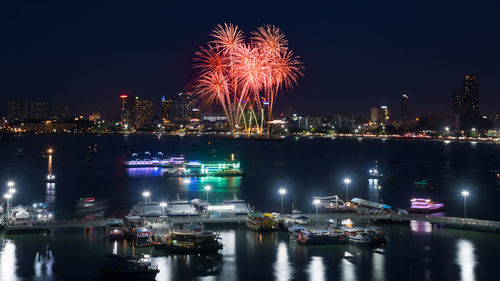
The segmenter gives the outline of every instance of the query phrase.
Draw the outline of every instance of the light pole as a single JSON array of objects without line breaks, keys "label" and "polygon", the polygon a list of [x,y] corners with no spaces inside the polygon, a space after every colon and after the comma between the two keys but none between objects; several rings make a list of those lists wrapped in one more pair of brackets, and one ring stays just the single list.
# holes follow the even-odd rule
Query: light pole
[{"label": "light pole", "polygon": [[469,194],[469,191],[465,190],[464,189],[461,193],[462,197],[463,195],[464,201],[464,215],[465,219],[467,217],[466,206],[466,199]]},{"label": "light pole", "polygon": [[318,199],[314,199],[313,202],[314,206],[315,204],[316,212],[316,219],[318,216],[318,205],[320,204],[320,200]]},{"label": "light pole", "polygon": [[343,181],[346,187],[346,204],[349,200],[348,191],[348,187],[351,182],[351,179],[349,178],[345,178]]},{"label": "light pole", "polygon": [[150,192],[148,191],[144,191],[142,194],[143,198],[144,196],[144,201],[145,203],[148,202],[150,196]]},{"label": "light pole", "polygon": [[281,214],[283,214],[283,198],[287,191],[285,188],[280,188],[278,192],[279,192],[281,199]]},{"label": "light pole", "polygon": [[207,203],[209,200],[209,191],[213,188],[209,185],[205,185],[204,190],[206,191],[207,195]]},{"label": "light pole", "polygon": [[7,219],[7,223],[10,218],[10,210],[9,205],[11,204],[9,204],[12,197],[12,194],[10,193],[6,193],[5,192],[4,197],[6,200]]},{"label": "light pole", "polygon": [[162,210],[162,216],[164,216],[164,210],[167,205],[167,203],[163,201],[159,203],[159,205]]},{"label": "light pole", "polygon": [[377,189],[377,205],[379,202],[379,191],[381,188],[380,184],[379,186],[378,184],[375,188]]},{"label": "light pole", "polygon": [[7,187],[12,188],[14,187],[15,183],[12,181],[8,181],[7,183]]}]

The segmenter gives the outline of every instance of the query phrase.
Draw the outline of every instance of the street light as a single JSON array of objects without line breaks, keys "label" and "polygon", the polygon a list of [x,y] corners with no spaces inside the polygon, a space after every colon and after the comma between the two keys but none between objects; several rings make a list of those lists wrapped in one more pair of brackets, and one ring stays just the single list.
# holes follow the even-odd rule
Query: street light
[{"label": "street light", "polygon": [[464,198],[464,215],[465,219],[467,217],[466,206],[466,199],[468,195],[469,197],[469,191],[465,190],[464,189],[461,193],[461,194]]},{"label": "street light", "polygon": [[47,152],[49,155],[53,153],[54,152],[53,148],[49,148],[47,151]]},{"label": "street light", "polygon": [[314,206],[315,204],[316,210],[316,218],[318,215],[318,205],[320,204],[320,200],[318,199],[314,199],[313,202]]},{"label": "street light", "polygon": [[7,184],[8,187],[10,188],[14,187],[15,183],[12,181],[8,181]]},{"label": "street light", "polygon": [[381,188],[381,186],[379,185],[375,187],[377,190],[377,205],[379,202],[379,191]]},{"label": "street light", "polygon": [[283,213],[283,198],[287,191],[285,188],[280,188],[278,192],[279,192],[281,199],[281,213]]},{"label": "street light", "polygon": [[449,132],[450,130],[450,128],[449,127],[445,127],[446,132]]},{"label": "street light", "polygon": [[8,193],[12,194],[16,193],[16,189],[14,188],[9,188]]},{"label": "street light", "polygon": [[204,190],[206,191],[207,195],[207,203],[209,200],[209,191],[213,188],[209,185],[205,185]]},{"label": "street light", "polygon": [[167,203],[163,201],[159,203],[159,205],[162,210],[162,214],[164,217],[164,210],[166,206],[167,208]]},{"label": "street light", "polygon": [[343,181],[346,187],[346,202],[350,201],[349,200],[348,191],[348,187],[351,182],[351,179],[349,178],[345,178]]},{"label": "street light", "polygon": [[148,191],[144,191],[142,194],[142,196],[145,198],[145,202],[147,202],[150,196],[150,192]]}]

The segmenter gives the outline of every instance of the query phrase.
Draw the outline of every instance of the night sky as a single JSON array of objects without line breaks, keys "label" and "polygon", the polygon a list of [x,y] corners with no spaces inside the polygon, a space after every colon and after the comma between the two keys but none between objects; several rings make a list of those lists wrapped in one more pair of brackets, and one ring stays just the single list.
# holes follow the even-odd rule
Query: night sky
[{"label": "night sky", "polygon": [[219,23],[230,22],[236,24],[248,33],[262,24],[278,25],[287,35],[290,47],[305,62],[305,76],[293,91],[279,98],[276,112],[310,114],[325,114],[337,112],[350,112],[361,115],[368,115],[369,107],[384,104],[393,107],[394,113],[400,113],[400,97],[403,90],[408,94],[410,115],[446,112],[451,110],[451,90],[460,89],[464,73],[474,73],[478,76],[481,114],[500,113],[500,1],[448,1],[338,1],[267,1],[260,3],[256,1],[157,1],[25,1],[3,1],[0,10],[0,113],[5,114],[8,99],[47,100],[51,107],[60,104],[68,105],[71,113],[118,112],[120,93],[125,92],[135,95],[157,97],[174,95],[185,90],[195,76],[192,66],[193,53],[208,41],[211,29]]}]

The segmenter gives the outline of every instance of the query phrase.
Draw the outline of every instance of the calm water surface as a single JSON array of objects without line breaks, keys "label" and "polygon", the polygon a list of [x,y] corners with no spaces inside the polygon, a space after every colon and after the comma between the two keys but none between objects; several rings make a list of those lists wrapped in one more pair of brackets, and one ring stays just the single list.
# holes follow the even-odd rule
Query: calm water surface
[{"label": "calm water surface", "polygon": [[[500,220],[500,210],[497,206],[500,191],[488,170],[500,167],[500,146],[495,144],[430,141],[290,138],[282,142],[247,141],[204,137],[95,135],[76,136],[31,136],[11,137],[0,143],[0,150],[3,160],[0,164],[0,181],[15,180],[17,189],[13,204],[29,204],[35,201],[47,201],[58,218],[75,216],[74,204],[80,197],[92,195],[109,203],[108,215],[124,216],[145,190],[150,190],[155,200],[174,200],[177,195],[182,198],[206,198],[203,186],[209,183],[213,188],[209,195],[211,203],[238,196],[262,210],[277,211],[279,207],[278,187],[283,186],[289,189],[284,204],[289,210],[293,201],[301,211],[312,212],[311,199],[313,195],[338,195],[345,198],[345,187],[340,183],[347,175],[353,179],[348,195],[376,200],[377,192],[367,180],[367,171],[373,161],[379,161],[382,173],[393,175],[397,182],[393,185],[383,185],[379,197],[394,208],[407,208],[412,197],[425,196],[442,202],[447,206],[446,215],[463,215],[463,201],[460,191],[466,187],[471,193],[467,201],[469,217]],[[99,280],[98,269],[104,255],[115,252],[119,254],[150,253],[161,271],[156,280],[335,280],[491,280],[496,279],[495,258],[500,250],[499,235],[492,233],[481,233],[447,229],[433,229],[426,223],[413,223],[409,225],[383,225],[391,241],[383,250],[376,250],[349,245],[304,247],[289,243],[285,233],[258,234],[242,228],[213,229],[221,233],[225,247],[219,256],[163,256],[151,249],[134,250],[126,241],[108,242],[102,230],[96,229],[89,233],[74,229],[60,229],[46,236],[34,235],[2,236],[0,240],[0,280]],[[208,178],[185,180],[163,178],[159,169],[125,169],[119,166],[131,151],[141,153],[147,150],[153,153],[161,151],[166,155],[183,155],[192,160],[225,159],[233,152],[247,174],[241,178]],[[57,180],[49,185],[43,181],[48,169],[48,161],[39,155],[51,146],[57,151],[51,161]],[[412,181],[430,177],[437,188],[432,191],[414,189]],[[95,160],[87,164],[88,145],[99,145],[99,151],[90,154]],[[24,155],[15,155],[16,147],[24,147]],[[215,158],[207,153],[215,148]],[[346,255],[355,257],[346,260]]]}]

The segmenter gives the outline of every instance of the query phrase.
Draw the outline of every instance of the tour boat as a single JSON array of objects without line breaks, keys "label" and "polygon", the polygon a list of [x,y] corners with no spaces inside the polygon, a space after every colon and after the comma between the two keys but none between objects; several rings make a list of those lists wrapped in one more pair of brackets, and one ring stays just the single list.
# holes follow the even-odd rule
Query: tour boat
[{"label": "tour boat", "polygon": [[134,238],[137,236],[137,229],[143,226],[143,218],[139,216],[137,216],[127,215],[123,220],[124,225],[125,229],[125,234],[127,237]]},{"label": "tour boat", "polygon": [[350,212],[355,210],[352,205],[351,207],[347,204],[336,195],[331,196],[321,197],[314,196],[312,201],[319,202],[319,203],[315,205],[319,208],[323,208],[327,211],[332,212]]},{"label": "tour boat", "polygon": [[275,216],[269,213],[249,213],[246,219],[246,223],[247,227],[253,230],[258,231],[271,231],[278,230],[278,221]]},{"label": "tour boat", "polygon": [[409,209],[408,208],[408,212],[417,213],[430,213],[439,212],[443,210],[444,210],[444,204],[436,202],[431,201],[431,199],[416,198],[411,200],[411,205]]},{"label": "tour boat", "polygon": [[109,220],[106,224],[106,232],[107,236],[111,239],[117,239],[124,238],[125,233],[125,229],[123,224],[121,220],[117,219],[111,219],[113,220]]},{"label": "tour boat", "polygon": [[161,242],[153,242],[153,246],[157,249],[164,250],[173,254],[188,254],[211,253],[215,253],[222,249],[223,245],[219,242],[220,238],[217,234],[212,232],[190,229],[192,230],[178,230],[172,231],[167,235],[161,239]]},{"label": "tour boat", "polygon": [[173,201],[169,202],[166,208],[166,214],[169,216],[199,216],[199,214],[195,206],[188,201],[184,201],[176,200],[178,201]]},{"label": "tour boat", "polygon": [[376,179],[382,176],[380,173],[377,163],[376,161],[375,164],[372,168],[369,169],[369,179]]},{"label": "tour boat", "polygon": [[152,246],[152,231],[149,229],[145,227],[140,227],[136,228],[136,238],[134,242],[135,247],[148,247]]},{"label": "tour boat", "polygon": [[101,267],[101,273],[107,277],[111,277],[125,279],[150,280],[155,280],[156,275],[160,272],[157,267],[152,266],[150,260],[149,255],[141,255],[138,257],[123,257],[118,255],[112,254],[114,255],[108,255],[104,257],[105,259]]},{"label": "tour boat", "polygon": [[143,201],[134,205],[130,211],[129,215],[133,216],[148,217],[158,217],[162,215],[162,209],[159,202],[143,202]]},{"label": "tour boat", "polygon": [[297,243],[305,245],[322,245],[341,244],[349,242],[349,238],[347,236],[343,231],[335,229],[328,229],[326,230],[312,230],[302,231],[297,234]]},{"label": "tour boat", "polygon": [[349,241],[356,244],[368,245],[372,245],[385,244],[387,241],[384,231],[379,228],[373,226],[368,228],[354,227],[345,227],[341,228],[349,238]]}]

